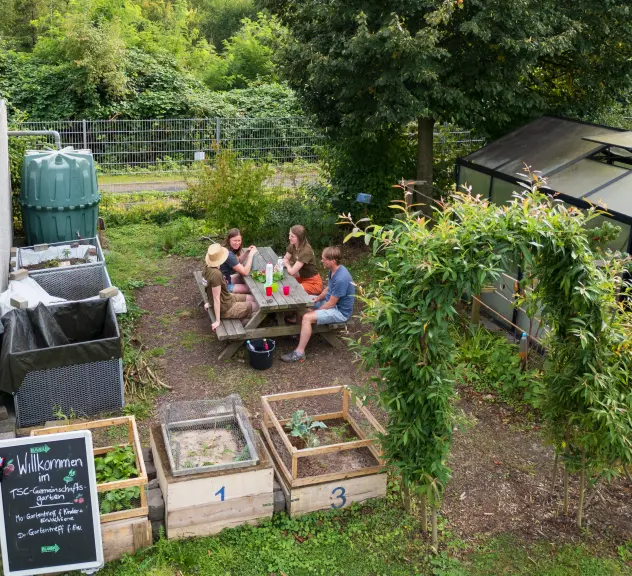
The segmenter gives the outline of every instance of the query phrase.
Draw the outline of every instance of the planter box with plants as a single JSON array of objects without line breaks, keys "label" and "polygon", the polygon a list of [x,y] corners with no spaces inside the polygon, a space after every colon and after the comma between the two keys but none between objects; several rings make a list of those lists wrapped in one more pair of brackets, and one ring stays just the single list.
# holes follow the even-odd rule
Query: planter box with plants
[{"label": "planter box with plants", "polygon": [[149,521],[146,491],[148,480],[134,416],[120,417],[44,428],[31,431],[31,436],[43,436],[49,434],[79,430],[89,430],[92,435],[97,487],[101,517],[103,546],[106,562],[151,544],[151,525]]},{"label": "planter box with plants", "polygon": [[[337,509],[369,498],[386,496],[386,476],[378,436],[386,431],[357,398],[353,404],[350,391],[345,385],[325,388],[262,396],[263,433],[273,458],[278,477],[285,494],[289,515],[298,515],[321,509]],[[311,413],[317,415],[310,416],[307,412],[308,406]]]},{"label": "planter box with plants", "polygon": [[226,527],[233,527],[247,523],[254,524],[272,516],[274,503],[273,488],[273,468],[250,425],[245,411],[238,396],[232,395],[224,399],[172,403],[162,410],[161,424],[152,427],[150,439],[154,462],[165,505],[165,523],[167,538],[172,539],[216,534]]}]

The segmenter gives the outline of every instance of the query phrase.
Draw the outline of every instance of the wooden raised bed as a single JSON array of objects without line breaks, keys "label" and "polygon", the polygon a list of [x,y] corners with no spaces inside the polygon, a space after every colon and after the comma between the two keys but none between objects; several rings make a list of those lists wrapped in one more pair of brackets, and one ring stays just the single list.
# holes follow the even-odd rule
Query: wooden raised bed
[{"label": "wooden raised bed", "polygon": [[157,425],[150,429],[150,442],[157,474],[165,505],[165,526],[167,539],[178,539],[196,536],[206,536],[215,534],[226,528],[236,527],[245,524],[257,524],[261,521],[272,517],[274,506],[273,467],[261,445],[260,439],[257,435],[259,461],[256,465],[240,468],[217,470],[182,476],[174,476],[171,471],[161,427]]},{"label": "wooden raised bed", "polygon": [[[386,496],[386,476],[379,439],[370,432],[366,432],[350,412],[351,391],[344,385],[324,388],[262,396],[262,406],[263,422],[262,431],[273,459],[279,480],[285,493],[289,515],[295,515],[322,509],[341,508],[351,503],[375,497]],[[341,394],[340,411],[312,415],[313,421],[343,420],[353,431],[358,439],[310,448],[299,449],[292,444],[283,426],[291,420],[277,418],[271,406],[274,402],[307,398],[316,396]],[[341,470],[331,473],[299,477],[298,469],[300,459],[365,448],[373,455],[376,465],[350,470]],[[355,407],[366,420],[374,433],[386,434],[385,430],[361,402],[356,398]],[[279,436],[284,447],[290,456],[290,468],[286,465],[271,436],[271,430]]]},{"label": "wooden raised bed", "polygon": [[[127,442],[119,442],[117,446],[133,446],[136,462],[136,467],[139,473],[138,477],[104,483],[97,484],[97,492],[101,493],[131,487],[139,487],[140,506],[129,510],[122,510],[100,515],[100,520],[102,524],[126,519],[144,517],[148,517],[148,509],[146,495],[146,488],[148,481],[145,465],[142,455],[141,446],[134,416],[124,416],[119,417],[67,425],[42,428],[31,431],[31,436],[41,436],[54,433],[87,430],[92,432],[118,426],[127,426]],[[95,457],[103,455],[115,449],[115,446],[95,447],[93,451]]]}]

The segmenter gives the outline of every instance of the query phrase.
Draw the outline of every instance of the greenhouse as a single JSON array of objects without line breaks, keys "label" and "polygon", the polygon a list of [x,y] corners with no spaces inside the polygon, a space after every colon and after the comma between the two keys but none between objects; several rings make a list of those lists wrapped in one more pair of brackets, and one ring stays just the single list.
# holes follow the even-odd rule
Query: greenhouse
[{"label": "greenhouse", "polygon": [[598,226],[605,218],[621,228],[620,236],[609,245],[610,249],[632,252],[630,229],[632,225],[632,132],[608,127],[546,116],[538,119],[456,161],[456,177],[458,185],[471,186],[473,193],[482,195],[499,204],[508,202],[515,191],[522,190],[518,183],[526,182],[525,165],[547,179],[548,188],[544,191],[571,205],[585,209],[596,204],[608,212],[592,221]]}]

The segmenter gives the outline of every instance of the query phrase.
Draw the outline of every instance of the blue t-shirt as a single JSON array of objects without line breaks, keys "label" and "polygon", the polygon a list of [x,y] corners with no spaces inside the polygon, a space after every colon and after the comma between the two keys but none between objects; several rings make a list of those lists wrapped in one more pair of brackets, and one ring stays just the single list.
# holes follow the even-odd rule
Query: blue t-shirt
[{"label": "blue t-shirt", "polygon": [[234,267],[240,263],[235,253],[229,250],[228,257],[224,263],[220,265],[220,269],[222,274],[226,280],[227,283],[230,283],[230,278],[232,274],[235,274]]},{"label": "blue t-shirt", "polygon": [[348,319],[351,315],[353,311],[355,288],[351,275],[344,265],[340,265],[333,277],[330,270],[328,274],[328,289],[325,301],[328,301],[331,296],[335,296],[339,298],[336,306],[343,315]]}]

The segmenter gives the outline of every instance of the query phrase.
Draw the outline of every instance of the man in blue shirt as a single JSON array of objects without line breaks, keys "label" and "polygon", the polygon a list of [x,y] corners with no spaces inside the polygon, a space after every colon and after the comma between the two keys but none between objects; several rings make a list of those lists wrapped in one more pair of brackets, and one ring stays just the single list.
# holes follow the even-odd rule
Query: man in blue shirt
[{"label": "man in blue shirt", "polygon": [[343,323],[349,319],[353,312],[355,288],[352,278],[346,267],[340,264],[341,258],[341,250],[337,247],[329,247],[322,251],[321,262],[328,271],[328,287],[319,295],[314,297],[314,309],[303,315],[299,344],[295,350],[281,357],[283,362],[305,362],[305,348],[311,337],[313,324],[322,325],[326,324]]}]

